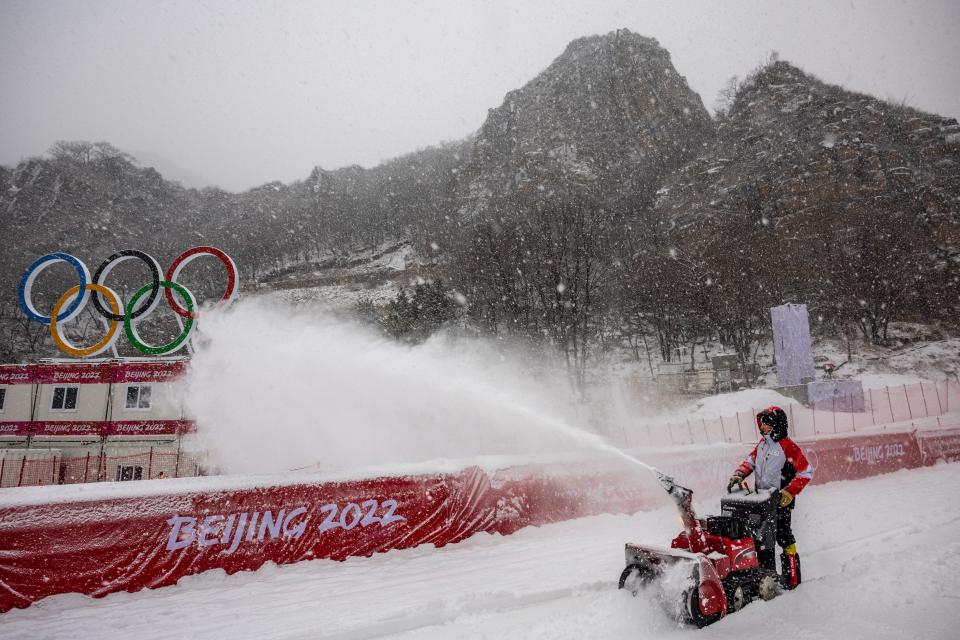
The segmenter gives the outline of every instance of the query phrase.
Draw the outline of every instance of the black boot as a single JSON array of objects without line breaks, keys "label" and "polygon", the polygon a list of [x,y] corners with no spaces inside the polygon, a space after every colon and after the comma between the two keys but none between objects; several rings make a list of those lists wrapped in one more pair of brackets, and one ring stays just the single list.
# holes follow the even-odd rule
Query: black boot
[{"label": "black boot", "polygon": [[781,582],[784,588],[790,590],[795,589],[801,582],[801,571],[799,555],[795,553],[791,554],[781,553],[780,557],[781,561]]}]

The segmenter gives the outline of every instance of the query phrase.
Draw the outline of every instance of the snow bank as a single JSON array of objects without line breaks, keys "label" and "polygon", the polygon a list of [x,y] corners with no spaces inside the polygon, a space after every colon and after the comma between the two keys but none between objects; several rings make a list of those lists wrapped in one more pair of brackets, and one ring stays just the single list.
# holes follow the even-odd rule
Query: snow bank
[{"label": "snow bank", "polygon": [[792,404],[800,405],[796,401],[771,389],[747,389],[739,391],[719,394],[697,399],[664,412],[636,417],[635,422],[641,425],[661,426],[672,423],[684,423],[688,420],[716,419],[722,416],[726,417],[735,416],[739,413],[753,414],[769,406],[779,406],[785,409]]},{"label": "snow bank", "polygon": [[697,403],[696,408],[684,417],[710,417],[735,415],[740,412],[746,412],[755,413],[769,406],[778,406],[785,408],[791,404],[800,404],[793,400],[771,389],[747,389],[735,392],[720,394],[708,397]]}]

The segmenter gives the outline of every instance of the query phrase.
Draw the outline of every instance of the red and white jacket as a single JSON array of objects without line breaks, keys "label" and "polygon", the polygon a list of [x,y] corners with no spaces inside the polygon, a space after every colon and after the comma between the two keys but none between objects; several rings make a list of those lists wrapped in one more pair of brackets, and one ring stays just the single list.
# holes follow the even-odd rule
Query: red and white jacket
[{"label": "red and white jacket", "polygon": [[763,436],[751,453],[740,465],[737,471],[744,477],[755,473],[755,488],[759,490],[766,489],[784,489],[795,496],[812,480],[814,470],[798,445],[787,436],[776,442],[769,434]]}]

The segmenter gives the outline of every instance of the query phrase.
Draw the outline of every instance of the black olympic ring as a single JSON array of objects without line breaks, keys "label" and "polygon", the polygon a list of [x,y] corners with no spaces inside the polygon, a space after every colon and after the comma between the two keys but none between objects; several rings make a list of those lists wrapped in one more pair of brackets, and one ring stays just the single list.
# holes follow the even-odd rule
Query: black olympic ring
[{"label": "black olympic ring", "polygon": [[[139,250],[127,249],[115,253],[104,260],[97,269],[92,278],[94,284],[102,285],[102,279],[106,278],[110,271],[119,263],[132,258],[138,258],[148,265],[151,274],[152,282],[152,287],[148,296],[131,315],[131,319],[135,319],[153,310],[159,302],[159,296],[161,289],[161,270],[157,261],[151,256]],[[94,306],[101,315],[109,320],[118,321],[124,321],[124,315],[111,313],[103,304],[100,293],[94,290],[91,297]]]}]

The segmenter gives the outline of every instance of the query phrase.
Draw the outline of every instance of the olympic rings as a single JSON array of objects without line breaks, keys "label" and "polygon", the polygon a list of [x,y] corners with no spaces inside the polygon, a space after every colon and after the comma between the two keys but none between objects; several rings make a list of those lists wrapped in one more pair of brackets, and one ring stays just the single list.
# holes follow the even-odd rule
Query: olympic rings
[{"label": "olympic rings", "polygon": [[[61,351],[75,357],[84,357],[97,355],[114,345],[119,334],[117,330],[120,322],[112,320],[105,336],[100,342],[86,348],[76,347],[65,337],[60,334],[57,318],[60,308],[69,299],[77,296],[79,289],[79,285],[75,285],[64,294],[55,305],[51,313],[50,327],[54,343]],[[120,311],[119,297],[114,291],[102,285],[96,284],[87,284],[86,288],[97,292],[106,296],[114,314]]]},{"label": "olympic rings", "polygon": [[192,294],[183,286],[170,281],[160,281],[159,286],[177,291],[186,303],[189,315],[180,334],[172,341],[159,347],[155,347],[145,344],[137,333],[132,311],[137,301],[148,291],[155,293],[156,289],[150,284],[144,286],[135,293],[128,304],[123,318],[124,328],[128,341],[141,352],[153,355],[160,355],[175,352],[185,345],[194,325],[194,318],[192,314],[195,305],[195,301]]},{"label": "olympic rings", "polygon": [[[236,266],[232,259],[224,252],[214,247],[208,246],[199,246],[186,251],[173,261],[166,275],[166,280],[174,283],[184,267],[198,257],[202,255],[211,255],[218,258],[227,269],[228,281],[224,294],[216,305],[217,308],[228,305],[236,298],[237,292]],[[192,317],[190,312],[182,309],[174,300],[169,288],[165,293],[168,304],[174,312],[183,317],[188,318]]]},{"label": "olympic rings", "polygon": [[[73,255],[58,252],[48,254],[38,259],[27,268],[20,281],[18,290],[20,308],[29,319],[50,326],[54,343],[62,352],[75,357],[94,356],[113,346],[118,336],[119,322],[123,323],[125,333],[130,344],[143,353],[154,355],[173,353],[186,345],[195,325],[197,314],[197,302],[192,293],[176,281],[185,266],[202,255],[210,255],[221,261],[227,269],[227,285],[222,296],[213,308],[223,308],[237,299],[239,284],[235,262],[224,251],[210,246],[198,246],[186,251],[175,259],[162,281],[159,263],[150,255],[138,250],[125,250],[114,253],[99,266],[92,278],[86,265]],[[32,300],[32,288],[41,271],[58,262],[65,262],[75,270],[80,282],[68,290],[56,303],[49,316],[41,314],[35,307]],[[160,289],[166,289],[164,295],[171,309],[186,322],[179,321],[181,333],[166,345],[154,346],[145,343],[137,331],[135,323],[154,311],[161,299]],[[97,313],[110,322],[105,335],[98,343],[88,347],[76,347],[61,333],[60,325],[78,316],[91,298]],[[151,273],[151,282],[139,289],[124,307],[118,294],[102,283],[118,263],[134,258],[144,261]],[[174,290],[186,308],[174,299]]]},{"label": "olympic rings", "polygon": [[[145,262],[150,269],[153,282],[151,286],[151,293],[144,305],[133,313],[131,318],[135,319],[152,312],[159,302],[161,271],[159,264],[153,257],[141,251],[135,250],[123,250],[108,257],[98,268],[94,274],[93,279],[94,284],[101,284],[102,281],[116,265],[131,258],[138,258]],[[124,316],[116,313],[110,314],[102,305],[98,295],[93,295],[91,300],[99,313],[110,320],[120,321],[124,320]]]},{"label": "olympic rings", "polygon": [[44,324],[50,324],[52,316],[42,316],[34,307],[30,295],[34,281],[41,272],[48,267],[58,262],[66,262],[72,266],[78,274],[80,281],[79,288],[82,292],[82,296],[75,299],[61,315],[57,316],[57,321],[64,322],[73,318],[81,312],[89,297],[87,286],[91,279],[89,271],[84,263],[72,255],[64,253],[52,253],[38,259],[28,267],[21,279],[18,289],[20,307],[30,320]]}]

